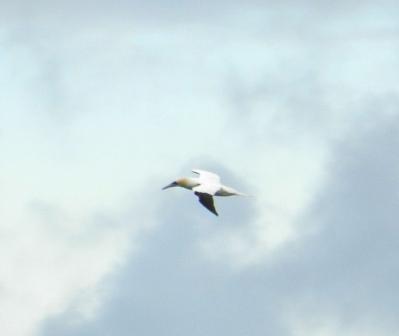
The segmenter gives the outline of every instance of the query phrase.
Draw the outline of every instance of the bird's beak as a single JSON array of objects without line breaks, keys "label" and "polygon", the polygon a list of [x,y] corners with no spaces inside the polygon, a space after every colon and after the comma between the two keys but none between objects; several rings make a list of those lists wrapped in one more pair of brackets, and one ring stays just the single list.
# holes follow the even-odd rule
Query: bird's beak
[{"label": "bird's beak", "polygon": [[168,188],[175,187],[178,185],[176,181],[173,182],[166,186],[161,189],[164,190]]}]

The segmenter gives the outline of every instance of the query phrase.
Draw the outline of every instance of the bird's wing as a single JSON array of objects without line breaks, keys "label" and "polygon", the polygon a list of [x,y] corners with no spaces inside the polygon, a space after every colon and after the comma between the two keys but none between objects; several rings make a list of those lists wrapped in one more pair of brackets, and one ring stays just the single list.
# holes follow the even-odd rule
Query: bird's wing
[{"label": "bird's wing", "polygon": [[216,210],[214,205],[214,201],[212,195],[205,193],[197,192],[196,190],[195,195],[197,195],[201,204],[210,211],[217,216],[218,216],[218,214]]},{"label": "bird's wing", "polygon": [[199,174],[199,178],[205,180],[210,181],[208,182],[220,183],[220,178],[217,174],[210,172],[198,169],[193,169],[192,172]]},{"label": "bird's wing", "polygon": [[220,185],[215,183],[201,183],[201,184],[193,188],[192,190],[195,192],[203,193],[208,194],[212,196],[216,194],[217,190],[218,192],[220,188]]}]

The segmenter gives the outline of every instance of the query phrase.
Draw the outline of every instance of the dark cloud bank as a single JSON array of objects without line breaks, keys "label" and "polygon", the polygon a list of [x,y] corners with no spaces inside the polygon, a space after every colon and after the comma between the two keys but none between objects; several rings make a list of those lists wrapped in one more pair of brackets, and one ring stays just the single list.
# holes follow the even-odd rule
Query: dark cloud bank
[{"label": "dark cloud bank", "polygon": [[221,217],[217,218],[205,212],[186,194],[175,192],[172,197],[164,197],[159,212],[160,226],[144,239],[139,255],[135,255],[108,281],[113,293],[104,303],[100,313],[94,320],[69,323],[77,317],[73,309],[45,321],[38,335],[44,336],[145,335],[254,335],[286,336],[294,334],[286,322],[286,308],[307,307],[304,316],[324,314],[340,321],[342,333],[356,325],[375,327],[381,335],[393,335],[398,328],[399,307],[397,300],[399,269],[397,258],[399,251],[398,209],[399,193],[398,183],[399,157],[396,153],[399,146],[399,132],[398,119],[378,123],[367,131],[338,145],[330,167],[330,177],[306,216],[300,220],[316,229],[314,233],[286,247],[271,264],[250,267],[241,271],[235,271],[224,265],[211,263],[198,253],[197,242],[213,232],[250,224],[256,215],[250,204],[239,202],[219,202]]}]

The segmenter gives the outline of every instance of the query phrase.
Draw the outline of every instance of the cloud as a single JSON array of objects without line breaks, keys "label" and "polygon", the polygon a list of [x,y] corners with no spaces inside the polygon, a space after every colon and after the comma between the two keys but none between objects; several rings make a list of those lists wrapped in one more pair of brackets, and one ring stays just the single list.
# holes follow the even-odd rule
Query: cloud
[{"label": "cloud", "polygon": [[368,129],[366,134],[353,136],[338,146],[334,161],[334,176],[314,206],[313,215],[320,223],[320,238],[308,249],[318,272],[313,275],[322,297],[330,298],[335,296],[336,300],[331,300],[341,313],[359,315],[360,311],[370,313],[369,318],[387,316],[391,315],[392,305],[390,292],[395,285],[390,281],[398,275],[392,257],[397,251],[396,243],[399,233],[395,223],[398,215],[397,202],[399,201],[398,184],[399,160],[392,153],[392,149],[399,143],[397,116],[385,119],[375,120],[375,124]]}]

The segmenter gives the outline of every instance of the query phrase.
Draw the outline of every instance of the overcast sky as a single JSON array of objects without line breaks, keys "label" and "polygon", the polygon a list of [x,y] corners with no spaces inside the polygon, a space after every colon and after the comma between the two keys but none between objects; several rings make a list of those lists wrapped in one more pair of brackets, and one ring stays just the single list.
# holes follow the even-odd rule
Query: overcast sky
[{"label": "overcast sky", "polygon": [[[398,256],[399,148],[399,12],[395,1],[279,1],[119,1],[16,1],[0,2],[0,196],[0,331],[9,336],[179,335],[368,336],[394,336],[399,328],[399,275]],[[179,176],[190,175],[192,167],[219,172],[223,182],[251,195],[247,198],[216,199],[219,218],[206,211],[187,190],[160,190]]]}]

